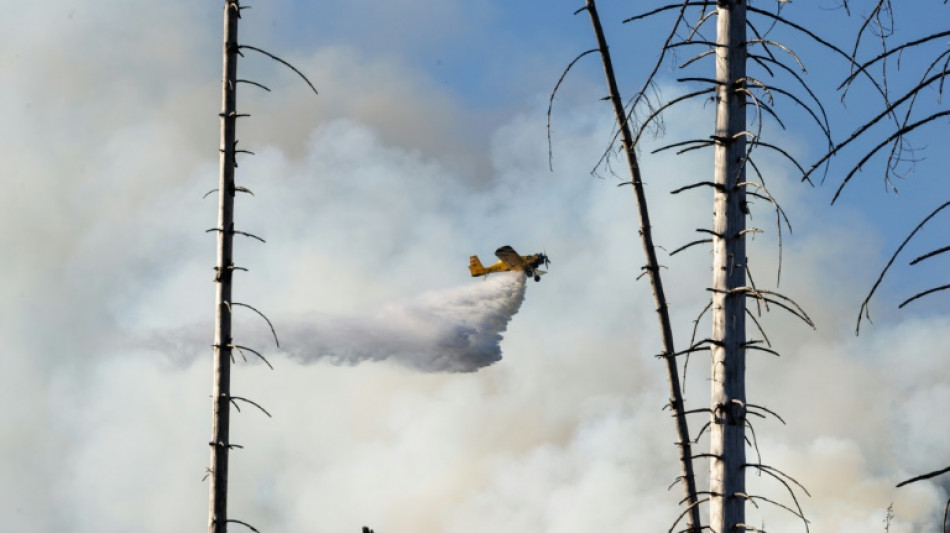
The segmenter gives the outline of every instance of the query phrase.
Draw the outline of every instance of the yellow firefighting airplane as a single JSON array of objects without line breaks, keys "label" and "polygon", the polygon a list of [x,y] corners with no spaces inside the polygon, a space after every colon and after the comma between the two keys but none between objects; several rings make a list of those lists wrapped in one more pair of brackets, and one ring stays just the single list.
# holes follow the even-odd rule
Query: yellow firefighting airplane
[{"label": "yellow firefighting airplane", "polygon": [[474,255],[470,257],[470,272],[473,277],[484,276],[494,272],[513,271],[523,271],[527,277],[533,277],[536,282],[540,280],[540,276],[547,272],[538,269],[543,263],[546,267],[551,263],[545,253],[538,253],[527,256],[521,256],[510,246],[505,245],[496,250],[495,254],[501,260],[490,266],[484,267],[478,257]]}]

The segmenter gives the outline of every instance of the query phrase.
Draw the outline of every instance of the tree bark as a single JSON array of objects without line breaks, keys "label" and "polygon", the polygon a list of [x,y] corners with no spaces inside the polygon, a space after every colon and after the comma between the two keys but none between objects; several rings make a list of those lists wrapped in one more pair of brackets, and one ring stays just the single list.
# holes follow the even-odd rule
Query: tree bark
[{"label": "tree bark", "polygon": [[672,328],[654,244],[648,208],[630,127],[619,92],[609,51],[594,0],[587,0],[586,8],[591,19],[603,62],[609,91],[609,96],[621,135],[623,146],[632,180],[631,184],[635,193],[640,223],[639,233],[647,264],[643,267],[650,279],[661,334],[663,357],[666,363],[671,407],[675,417],[681,468],[681,479],[685,495],[684,502],[688,507],[687,516],[687,531],[699,531],[701,522],[699,512],[690,438],[676,362]]},{"label": "tree bark", "polygon": [[740,184],[745,181],[746,135],[746,5],[745,0],[718,0],[716,59],[717,105],[715,141],[713,259],[711,409],[710,517],[709,525],[713,531],[724,533],[737,531],[737,524],[744,524],[745,480],[744,476],[746,407],[745,384],[745,333],[746,294],[733,290],[746,285],[746,253],[744,236],[746,203],[744,187]]},{"label": "tree bark", "polygon": [[226,0],[224,8],[224,34],[221,126],[220,171],[218,191],[219,205],[215,275],[216,291],[213,356],[214,378],[212,398],[213,408],[212,439],[210,445],[209,533],[227,533],[228,461],[229,457],[230,371],[232,344],[231,319],[231,305],[233,262],[235,136],[236,122],[237,39],[240,12],[239,0]]}]

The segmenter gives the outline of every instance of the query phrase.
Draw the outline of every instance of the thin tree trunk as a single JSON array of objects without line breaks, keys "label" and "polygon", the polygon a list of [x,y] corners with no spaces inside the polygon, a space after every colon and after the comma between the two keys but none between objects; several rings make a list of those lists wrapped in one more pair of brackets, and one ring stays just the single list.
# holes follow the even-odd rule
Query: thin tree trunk
[{"label": "thin tree trunk", "polygon": [[234,178],[235,148],[237,48],[238,21],[240,14],[239,0],[226,0],[224,10],[224,32],[221,131],[219,192],[219,213],[217,231],[217,254],[215,270],[216,293],[214,345],[214,378],[212,399],[213,407],[213,433],[210,445],[210,492],[208,533],[227,533],[228,460],[229,456],[230,373],[232,336],[231,329],[231,305],[233,262],[234,198],[235,193]]},{"label": "thin tree trunk", "polygon": [[746,125],[745,67],[746,63],[746,0],[720,0],[717,5],[718,15],[716,57],[717,103],[715,144],[713,249],[711,433],[710,489],[711,494],[709,527],[714,531],[722,533],[738,531],[737,524],[744,524],[745,480],[744,476],[746,404],[745,389],[745,331],[746,293],[734,290],[746,286],[745,213],[745,191],[741,183],[745,181]]},{"label": "thin tree trunk", "polygon": [[648,208],[632,135],[616,81],[609,51],[594,0],[587,0],[586,7],[591,19],[602,59],[609,89],[609,96],[621,134],[624,152],[626,156],[635,194],[640,222],[640,237],[647,263],[644,268],[648,274],[651,283],[658,320],[661,332],[663,356],[667,366],[667,373],[671,399],[670,404],[675,417],[681,467],[681,479],[685,495],[684,503],[688,505],[687,518],[687,531],[700,531],[700,519],[692,457],[691,445],[676,361],[672,328],[655,249],[653,242]]}]

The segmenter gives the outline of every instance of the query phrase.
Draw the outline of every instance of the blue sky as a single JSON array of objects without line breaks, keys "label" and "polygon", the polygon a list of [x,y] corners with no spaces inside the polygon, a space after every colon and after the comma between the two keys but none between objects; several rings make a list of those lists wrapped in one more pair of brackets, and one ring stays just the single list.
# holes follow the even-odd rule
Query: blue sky
[{"label": "blue sky", "polygon": [[[589,23],[573,2],[432,0],[304,2],[286,0],[258,4],[245,13],[240,39],[294,61],[319,87],[316,97],[287,69],[249,53],[240,63],[241,75],[267,84],[272,93],[241,86],[241,146],[258,154],[241,160],[237,178],[256,193],[238,200],[238,222],[269,242],[237,241],[238,262],[251,271],[237,280],[236,295],[285,325],[291,346],[265,351],[277,370],[241,362],[235,369],[235,389],[267,406],[274,419],[243,412],[234,419],[234,439],[246,448],[233,458],[232,511],[264,531],[447,531],[458,532],[660,530],[678,514],[675,494],[665,491],[677,471],[672,426],[660,408],[666,395],[648,286],[635,280],[641,261],[631,194],[612,177],[590,177],[612,128],[598,60],[588,57],[565,81],[554,109],[554,173],[548,171],[545,117],[549,93],[569,60],[594,45]],[[0,266],[0,333],[6,345],[0,395],[0,452],[8,460],[0,475],[0,513],[13,531],[161,531],[202,526],[206,519],[206,444],[210,426],[210,334],[213,200],[200,198],[217,182],[221,12],[218,3],[105,1],[84,4],[7,2],[0,26],[0,172],[6,191],[0,200],[0,239],[9,256]],[[942,139],[945,121],[912,137],[924,158],[896,195],[883,191],[879,161],[871,163],[834,208],[828,206],[838,177],[855,153],[837,158],[825,186],[806,188],[780,159],[763,159],[769,185],[789,213],[796,233],[785,236],[782,289],[797,299],[818,323],[817,332],[774,313],[761,318],[782,358],[750,361],[749,396],[781,412],[788,426],[767,422],[756,428],[763,454],[807,485],[813,496],[802,501],[816,531],[879,531],[888,505],[894,501],[894,532],[934,531],[948,488],[932,482],[894,490],[897,481],[943,465],[948,428],[936,422],[950,397],[944,362],[950,299],[937,295],[897,312],[898,301],[928,286],[946,283],[944,263],[894,269],[874,303],[875,325],[853,336],[858,305],[891,252],[925,212],[950,198]],[[342,365],[292,334],[343,324],[326,338],[360,346],[362,335],[397,343],[389,323],[442,308],[445,321],[477,284],[466,272],[468,254],[486,257],[505,243],[525,253],[546,250],[554,263],[542,283],[531,283],[500,344],[501,361],[472,373],[421,372],[398,358]],[[647,142],[641,155],[658,243],[669,251],[690,240],[712,210],[703,193],[671,197],[667,192],[709,174],[709,156],[650,155],[651,146],[710,134],[712,109],[697,102],[670,111],[664,137]],[[633,3],[604,2],[601,8],[624,92],[635,90],[670,19],[621,26]],[[662,259],[679,345],[687,344],[693,320],[705,302],[709,265],[700,249]],[[880,103],[861,85],[843,107],[834,91],[842,67],[803,44],[798,49],[840,140]],[[845,48],[864,7],[853,2],[853,19],[800,0],[785,4],[789,18],[811,22]],[[778,253],[772,213],[760,206],[752,221],[765,231],[749,244],[759,285],[773,284]],[[767,126],[765,133],[810,163],[822,148],[806,116],[786,106],[788,132]],[[935,1],[933,7],[898,13],[899,41],[940,27],[947,8]],[[696,358],[686,381],[688,406],[701,407],[708,396],[705,361]],[[945,244],[940,218],[907,252],[907,258]],[[917,73],[913,56],[890,76],[895,90]],[[783,531],[800,526],[764,509],[755,518]],[[667,67],[658,82],[663,97],[683,91]],[[406,337],[425,340],[429,326],[409,321]],[[241,316],[237,325],[258,346],[254,322]],[[782,489],[754,479],[753,488],[780,499]],[[930,93],[921,104],[941,108]]]},{"label": "blue sky", "polygon": [[[526,105],[535,105],[550,89],[570,58],[594,45],[586,14],[573,15],[575,3],[526,1],[511,3],[486,1],[463,6],[441,2],[396,3],[382,10],[368,8],[369,3],[354,2],[345,8],[305,2],[281,2],[269,10],[261,23],[277,45],[332,46],[343,42],[364,54],[400,62],[479,116],[468,134],[481,139],[495,122]],[[907,180],[896,180],[899,195],[884,185],[881,157],[871,160],[845,191],[837,210],[859,213],[892,250],[918,221],[947,197],[948,187],[938,174],[948,164],[945,154],[930,141],[940,128],[937,123],[919,131],[909,138],[919,160],[906,174]],[[842,104],[837,86],[844,78],[845,60],[806,40],[797,31],[783,32],[780,27],[772,32],[799,54],[808,70],[805,78],[820,97],[830,117],[834,139],[841,140],[880,109],[881,101],[866,82],[858,82]],[[648,21],[624,24],[620,21],[639,12],[634,5],[606,1],[600,8],[620,76],[621,88],[628,95],[640,87],[672,20],[671,12]],[[857,27],[869,5],[853,4],[851,18],[833,1],[808,5],[786,4],[783,14],[809,28],[843,50],[851,51]],[[803,141],[820,135],[809,118],[785,100],[781,115],[790,128],[780,135],[794,137],[802,163],[808,165],[823,153],[824,143]],[[817,204],[827,204],[841,180],[863,151],[883,138],[885,131],[877,128],[834,161],[826,183],[810,195]],[[899,95],[941,48],[940,42],[921,53],[907,53],[888,65],[891,91]],[[897,44],[941,30],[940,17],[929,17],[919,10],[904,9],[896,13],[892,43]],[[599,90],[602,74],[598,58],[590,56],[576,67],[561,91],[570,97],[572,91]],[[935,231],[922,233],[911,246],[924,251],[944,245]],[[896,290],[906,289],[907,277],[920,280],[921,273],[897,272],[889,278]],[[867,58],[877,53],[879,46],[872,33],[865,37],[861,54]],[[667,65],[660,71],[660,80],[673,92],[671,80],[682,74]],[[939,109],[935,91],[930,91],[918,103],[920,110]],[[940,274],[921,265],[927,279]]]}]

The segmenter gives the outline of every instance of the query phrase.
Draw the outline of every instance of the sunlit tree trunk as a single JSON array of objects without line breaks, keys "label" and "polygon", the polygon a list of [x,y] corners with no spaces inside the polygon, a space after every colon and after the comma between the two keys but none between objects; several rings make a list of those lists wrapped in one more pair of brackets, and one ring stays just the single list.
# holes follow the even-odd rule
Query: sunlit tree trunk
[{"label": "sunlit tree trunk", "polygon": [[711,431],[710,488],[711,496],[709,525],[714,532],[725,533],[744,529],[735,527],[744,523],[745,481],[744,477],[746,401],[745,388],[745,317],[746,253],[744,236],[746,204],[745,196],[746,116],[745,74],[746,62],[746,0],[719,0],[716,55],[717,103],[715,143],[713,250]]},{"label": "sunlit tree trunk", "polygon": [[233,262],[234,199],[235,193],[234,177],[235,149],[237,46],[238,21],[240,13],[239,0],[226,0],[224,11],[224,32],[220,160],[219,195],[219,210],[217,230],[217,252],[215,271],[216,297],[215,307],[214,358],[214,378],[212,398],[213,408],[213,433],[211,443],[210,473],[209,533],[225,533],[227,529],[228,462],[229,455],[230,371],[232,344],[231,321],[231,305]]}]

